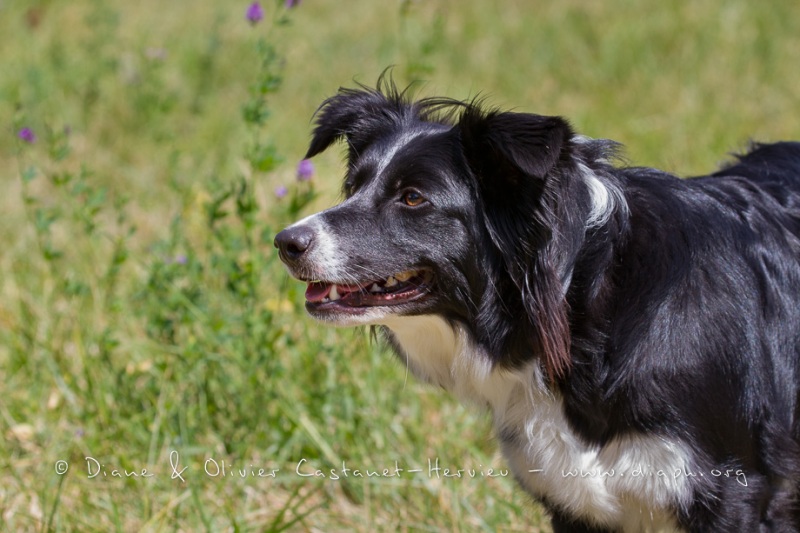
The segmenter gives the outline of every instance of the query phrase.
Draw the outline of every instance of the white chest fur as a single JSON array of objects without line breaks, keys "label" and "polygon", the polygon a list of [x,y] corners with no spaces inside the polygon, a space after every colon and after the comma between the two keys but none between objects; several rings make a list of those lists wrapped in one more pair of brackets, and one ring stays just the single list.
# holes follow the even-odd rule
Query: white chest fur
[{"label": "white chest fur", "polygon": [[439,316],[391,317],[385,323],[404,353],[408,367],[419,379],[442,386],[467,403],[483,405],[491,410],[496,431],[504,433],[503,451],[511,469],[526,490],[597,524],[632,531],[675,529],[668,508],[688,505],[693,489],[684,473],[692,469],[690,451],[679,443],[651,435],[629,436],[614,440],[601,447],[586,444],[570,427],[565,417],[561,398],[551,392],[546,385],[539,365],[535,362],[514,372],[493,369],[487,356],[475,348],[466,331],[459,327],[453,328]]}]

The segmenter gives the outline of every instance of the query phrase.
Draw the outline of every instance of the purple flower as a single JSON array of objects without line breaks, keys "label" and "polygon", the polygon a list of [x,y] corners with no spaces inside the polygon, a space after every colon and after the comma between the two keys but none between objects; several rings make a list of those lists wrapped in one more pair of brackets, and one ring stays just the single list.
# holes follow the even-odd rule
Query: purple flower
[{"label": "purple flower", "polygon": [[286,0],[285,2],[285,6],[287,9],[291,9],[298,6],[299,5],[301,0]]},{"label": "purple flower", "polygon": [[280,199],[284,198],[288,193],[288,188],[282,185],[277,187],[276,186],[274,193],[277,198]]},{"label": "purple flower", "polygon": [[23,127],[18,133],[18,138],[28,143],[34,143],[37,138],[33,130],[28,127]]},{"label": "purple flower", "polygon": [[253,2],[248,8],[246,12],[246,17],[249,22],[254,25],[260,21],[264,18],[264,11],[262,7],[259,2]]},{"label": "purple flower", "polygon": [[304,159],[299,162],[297,169],[297,180],[302,182],[305,181],[310,181],[314,174],[314,166],[310,159]]},{"label": "purple flower", "polygon": [[174,262],[178,264],[184,265],[187,264],[188,260],[187,256],[183,254],[179,254],[174,258]]}]

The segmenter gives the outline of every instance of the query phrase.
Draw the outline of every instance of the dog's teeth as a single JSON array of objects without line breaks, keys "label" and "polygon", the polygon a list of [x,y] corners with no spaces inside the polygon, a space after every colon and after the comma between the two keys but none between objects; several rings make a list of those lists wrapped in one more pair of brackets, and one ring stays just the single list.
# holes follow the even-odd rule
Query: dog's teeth
[{"label": "dog's teeth", "polygon": [[401,282],[405,282],[412,278],[412,277],[416,275],[416,271],[406,271],[397,274],[394,276],[397,280]]},{"label": "dog's teeth", "polygon": [[384,285],[386,286],[384,287],[392,287],[396,285],[397,285],[398,281],[393,277],[392,276],[388,277]]},{"label": "dog's teeth", "polygon": [[330,301],[335,301],[341,298],[338,292],[337,287],[336,285],[333,285],[329,294],[329,297]]},{"label": "dog's teeth", "polygon": [[370,292],[375,293],[381,292],[382,289],[381,289],[377,283],[375,283],[369,288]]}]

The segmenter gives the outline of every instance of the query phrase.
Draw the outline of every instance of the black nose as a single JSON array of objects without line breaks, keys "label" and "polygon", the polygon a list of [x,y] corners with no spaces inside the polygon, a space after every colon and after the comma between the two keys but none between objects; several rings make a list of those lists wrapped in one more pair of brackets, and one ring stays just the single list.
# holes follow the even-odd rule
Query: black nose
[{"label": "black nose", "polygon": [[312,229],[306,226],[299,226],[285,229],[277,234],[274,241],[275,248],[278,248],[282,260],[287,263],[294,262],[300,259],[310,247],[313,241],[314,233]]}]

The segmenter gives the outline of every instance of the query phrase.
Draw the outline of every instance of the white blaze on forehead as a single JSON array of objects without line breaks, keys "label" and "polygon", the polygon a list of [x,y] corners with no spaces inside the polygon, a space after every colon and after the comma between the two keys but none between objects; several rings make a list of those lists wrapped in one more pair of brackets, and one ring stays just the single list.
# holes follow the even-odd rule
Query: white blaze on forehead
[{"label": "white blaze on forehead", "polygon": [[380,156],[376,170],[376,176],[380,176],[391,162],[397,153],[414,139],[424,134],[420,131],[415,132],[404,132],[398,135],[394,138],[392,144]]}]

